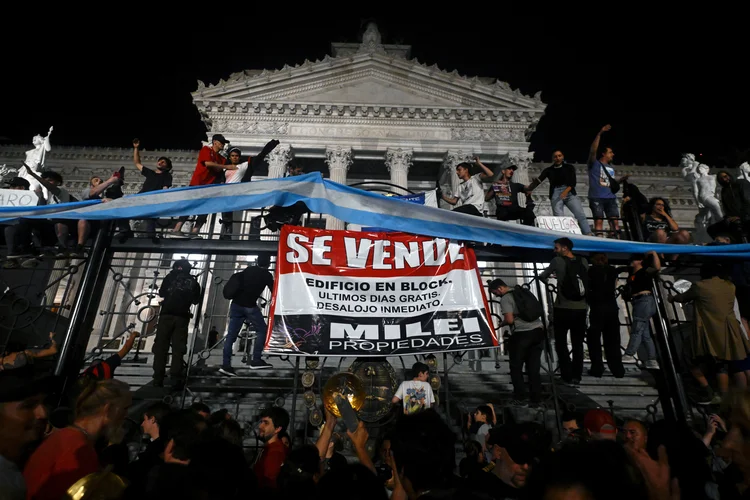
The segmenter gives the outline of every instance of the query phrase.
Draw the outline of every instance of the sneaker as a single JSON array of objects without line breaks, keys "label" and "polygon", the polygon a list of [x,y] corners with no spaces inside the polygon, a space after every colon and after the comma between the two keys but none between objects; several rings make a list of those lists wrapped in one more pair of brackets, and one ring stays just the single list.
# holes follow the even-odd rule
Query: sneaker
[{"label": "sneaker", "polygon": [[566,382],[566,385],[570,387],[576,387],[580,386],[580,384],[581,380],[575,378],[570,381],[571,382]]},{"label": "sneaker", "polygon": [[622,357],[622,363],[636,363],[636,359],[631,355],[624,354]]},{"label": "sneaker", "polygon": [[19,267],[19,261],[16,259],[9,259],[4,262],[3,263],[2,267],[5,269],[14,269]]},{"label": "sneaker", "polygon": [[230,366],[221,366],[218,371],[223,374],[232,377],[236,377],[237,375],[234,369]]},{"label": "sneaker", "polygon": [[41,263],[41,259],[36,257],[26,259],[21,262],[21,267],[24,268],[29,269],[33,269],[37,267]]},{"label": "sneaker", "polygon": [[513,399],[507,403],[509,404],[507,405],[524,408],[529,407],[529,402],[526,400],[517,399]]},{"label": "sneaker", "polygon": [[652,369],[656,370],[660,369],[659,363],[655,360],[649,360],[645,361],[644,366],[647,369]]},{"label": "sneaker", "polygon": [[249,365],[250,369],[256,370],[263,369],[267,369],[272,368],[272,365],[268,363],[263,360],[252,360]]}]

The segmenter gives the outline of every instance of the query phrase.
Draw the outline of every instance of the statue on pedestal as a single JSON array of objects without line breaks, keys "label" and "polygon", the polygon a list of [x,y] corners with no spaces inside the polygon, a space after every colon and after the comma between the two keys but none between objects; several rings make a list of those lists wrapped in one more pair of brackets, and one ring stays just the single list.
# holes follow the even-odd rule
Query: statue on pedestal
[{"label": "statue on pedestal", "polygon": [[723,215],[717,191],[716,175],[709,174],[709,166],[696,161],[693,154],[684,154],[681,162],[683,179],[691,183],[693,195],[699,210],[694,221],[696,242],[711,240],[706,230],[711,225],[719,222],[723,219]]},{"label": "statue on pedestal", "polygon": [[[47,136],[36,135],[32,141],[34,149],[26,151],[26,158],[24,162],[32,170],[39,176],[44,166],[45,157],[47,152],[51,151],[50,136],[54,128],[50,126]],[[40,199],[46,199],[46,190],[41,186],[37,180],[23,169],[19,169],[18,176],[24,178],[29,181],[31,190],[36,192]]]}]

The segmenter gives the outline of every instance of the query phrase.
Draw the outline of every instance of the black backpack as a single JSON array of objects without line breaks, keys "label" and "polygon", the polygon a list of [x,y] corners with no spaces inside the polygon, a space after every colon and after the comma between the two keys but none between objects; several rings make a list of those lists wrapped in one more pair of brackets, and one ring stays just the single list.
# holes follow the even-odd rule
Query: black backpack
[{"label": "black backpack", "polygon": [[573,260],[563,257],[566,267],[565,276],[560,286],[559,284],[559,293],[568,300],[575,301],[583,300],[586,296],[589,286],[588,273],[580,258],[576,256]]},{"label": "black backpack", "polygon": [[528,322],[535,321],[542,317],[544,311],[542,305],[529,289],[519,285],[515,285],[513,293],[513,298],[518,310],[518,315],[521,320]]}]

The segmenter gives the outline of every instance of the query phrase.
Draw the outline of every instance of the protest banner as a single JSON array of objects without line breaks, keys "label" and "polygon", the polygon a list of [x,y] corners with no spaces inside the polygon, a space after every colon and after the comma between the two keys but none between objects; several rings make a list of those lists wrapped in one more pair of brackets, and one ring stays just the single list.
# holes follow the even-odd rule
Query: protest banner
[{"label": "protest banner", "polygon": [[498,345],[496,333],[488,317],[488,305],[481,282],[473,250],[455,242],[400,233],[381,233],[321,230],[294,226],[284,226],[281,232],[276,267],[276,279],[269,317],[269,329],[265,349],[268,354],[284,354],[339,356],[380,356],[490,348]]}]

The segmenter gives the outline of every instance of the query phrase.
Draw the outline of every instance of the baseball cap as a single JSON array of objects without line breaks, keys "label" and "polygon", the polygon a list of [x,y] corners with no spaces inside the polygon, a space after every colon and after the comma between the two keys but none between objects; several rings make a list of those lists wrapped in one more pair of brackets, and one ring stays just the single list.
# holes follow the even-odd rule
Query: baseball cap
[{"label": "baseball cap", "polygon": [[212,137],[212,142],[214,141],[218,141],[222,143],[222,144],[226,144],[230,142],[221,134],[214,134]]},{"label": "baseball cap", "polygon": [[549,449],[551,441],[551,436],[547,430],[542,426],[535,422],[524,422],[507,424],[490,430],[487,442],[488,446],[498,445],[506,450],[512,460],[518,464],[531,464],[535,462]]},{"label": "baseball cap", "polygon": [[589,410],[585,415],[583,424],[585,429],[586,429],[592,433],[599,433],[612,434],[616,433],[616,423],[611,413],[603,409],[602,408]]},{"label": "baseball cap", "polygon": [[230,153],[236,152],[241,155],[242,153],[239,147],[233,147],[229,149],[228,154],[232,154]]},{"label": "baseball cap", "polygon": [[501,279],[497,278],[492,280],[488,283],[488,289],[491,290],[495,290],[501,286],[507,286],[507,284]]},{"label": "baseball cap", "polygon": [[510,169],[514,171],[518,169],[518,167],[516,165],[512,164],[511,165],[503,167],[503,170]]},{"label": "baseball cap", "polygon": [[29,189],[30,185],[29,181],[23,178],[19,177],[14,177],[9,180],[4,182],[6,183],[5,184],[12,188],[13,187],[22,187],[25,189]]}]

